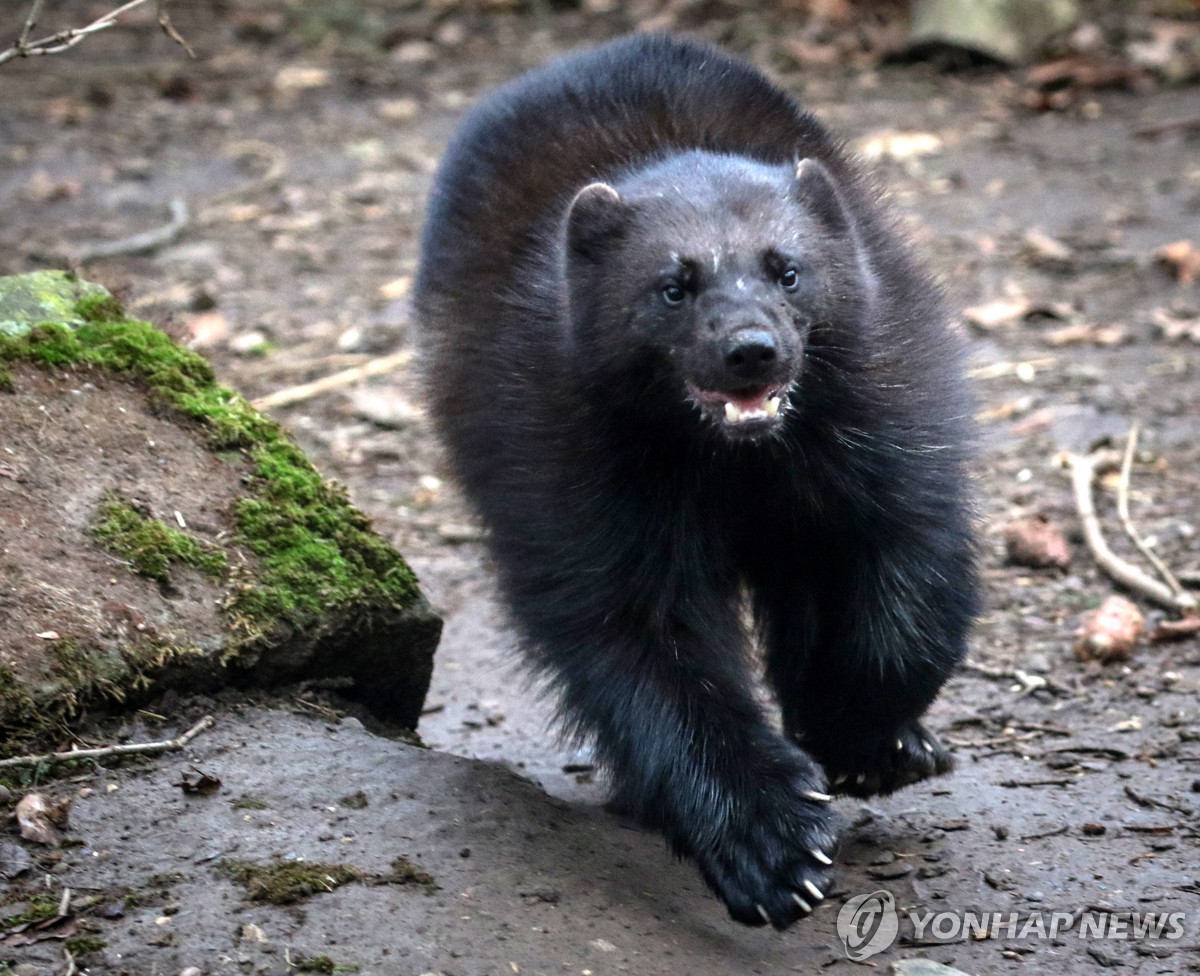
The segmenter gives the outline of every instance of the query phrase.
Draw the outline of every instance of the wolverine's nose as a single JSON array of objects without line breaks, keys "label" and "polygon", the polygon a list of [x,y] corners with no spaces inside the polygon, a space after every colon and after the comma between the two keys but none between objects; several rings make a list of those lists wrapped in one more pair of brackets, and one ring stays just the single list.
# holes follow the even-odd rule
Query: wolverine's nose
[{"label": "wolverine's nose", "polygon": [[722,342],[721,349],[725,364],[731,373],[743,379],[756,379],[774,363],[777,357],[777,348],[774,336],[766,330],[752,328],[739,330],[728,337]]}]

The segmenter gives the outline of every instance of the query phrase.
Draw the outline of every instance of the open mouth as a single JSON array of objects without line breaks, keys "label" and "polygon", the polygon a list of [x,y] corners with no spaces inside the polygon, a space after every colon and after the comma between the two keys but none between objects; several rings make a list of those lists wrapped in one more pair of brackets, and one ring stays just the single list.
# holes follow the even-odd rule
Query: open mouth
[{"label": "open mouth", "polygon": [[729,427],[752,426],[767,426],[778,419],[786,398],[787,386],[747,388],[735,391],[705,391],[692,387],[690,392],[699,405],[712,417]]}]

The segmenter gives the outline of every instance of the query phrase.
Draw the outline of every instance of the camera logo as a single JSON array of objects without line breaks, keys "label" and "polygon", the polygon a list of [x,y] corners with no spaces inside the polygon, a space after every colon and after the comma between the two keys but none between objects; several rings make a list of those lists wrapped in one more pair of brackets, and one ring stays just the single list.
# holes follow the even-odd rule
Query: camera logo
[{"label": "camera logo", "polygon": [[848,900],[840,910],[836,922],[837,933],[842,941],[849,961],[861,962],[891,946],[898,936],[899,922],[894,896],[888,891],[881,889],[870,893],[856,896]]}]

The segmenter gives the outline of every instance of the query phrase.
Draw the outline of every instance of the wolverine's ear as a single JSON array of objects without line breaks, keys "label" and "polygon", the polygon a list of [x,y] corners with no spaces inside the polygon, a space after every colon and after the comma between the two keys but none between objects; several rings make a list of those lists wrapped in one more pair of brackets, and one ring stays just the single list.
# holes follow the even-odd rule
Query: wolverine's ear
[{"label": "wolverine's ear", "polygon": [[567,241],[570,252],[588,258],[594,258],[603,245],[620,236],[627,221],[628,207],[614,188],[607,183],[595,182],[584,187],[576,194],[567,211]]},{"label": "wolverine's ear", "polygon": [[806,209],[833,231],[844,231],[851,228],[853,223],[832,176],[823,164],[816,159],[806,158],[797,163],[793,186],[793,194]]}]

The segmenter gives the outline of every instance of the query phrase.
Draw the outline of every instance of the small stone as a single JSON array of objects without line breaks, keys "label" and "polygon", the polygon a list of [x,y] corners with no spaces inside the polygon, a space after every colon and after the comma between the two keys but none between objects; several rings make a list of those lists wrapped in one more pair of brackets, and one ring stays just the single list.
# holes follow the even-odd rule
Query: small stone
[{"label": "small stone", "polygon": [[962,971],[928,959],[913,958],[894,961],[889,968],[889,973],[893,976],[969,976]]},{"label": "small stone", "polygon": [[257,331],[248,331],[235,334],[228,341],[228,348],[234,353],[241,356],[255,356],[263,354],[268,349],[268,339],[264,333]]}]

